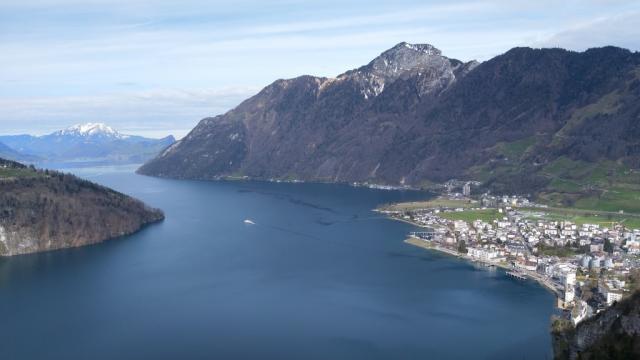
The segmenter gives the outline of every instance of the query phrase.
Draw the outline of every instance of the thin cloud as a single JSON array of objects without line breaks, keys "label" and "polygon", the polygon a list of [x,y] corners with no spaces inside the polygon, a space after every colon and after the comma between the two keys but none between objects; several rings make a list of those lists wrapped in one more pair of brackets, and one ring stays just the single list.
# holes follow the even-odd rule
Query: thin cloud
[{"label": "thin cloud", "polygon": [[[131,130],[133,134],[143,134],[153,130],[154,133],[168,135],[170,130],[180,129],[185,132],[193,126],[201,118],[222,113],[237,105],[241,101],[257,92],[258,88],[241,88],[205,89],[190,90],[158,89],[148,91],[130,92],[103,95],[0,99],[0,106],[4,113],[2,122],[4,133],[34,133],[33,129],[37,123],[40,135],[77,123],[91,121],[106,122],[122,130]],[[184,123],[183,127],[175,127],[180,123]]]},{"label": "thin cloud", "polygon": [[450,5],[438,5],[424,6],[381,14],[346,16],[336,18],[313,21],[295,22],[280,24],[251,27],[244,29],[241,33],[258,35],[271,34],[282,34],[348,28],[379,25],[405,23],[418,21],[422,22],[435,19],[440,19],[445,16],[462,15],[487,11],[494,7],[491,4],[479,2],[467,2],[465,3]]},{"label": "thin cloud", "polygon": [[612,45],[636,50],[640,49],[640,12],[633,12],[625,14],[600,17],[584,22],[577,23],[553,35],[537,44],[542,47],[559,47],[581,51],[593,47]]},{"label": "thin cloud", "polygon": [[[452,4],[446,1],[397,0],[392,3],[377,0],[346,2],[340,0],[312,1],[293,0],[267,1],[238,0],[232,4],[202,0],[170,1],[134,0],[114,2],[110,0],[55,0],[27,1],[7,0],[0,3],[0,97],[3,114],[0,126],[4,131],[47,131],[72,122],[104,120],[138,128],[189,128],[202,117],[222,113],[277,78],[288,78],[304,74],[331,76],[365,64],[380,53],[399,42],[429,43],[441,49],[445,55],[462,60],[485,60],[516,46],[560,46],[578,50],[610,44],[638,50],[640,35],[636,23],[640,13],[640,4],[618,1],[558,1],[518,2],[504,0],[464,1]],[[246,89],[235,92],[229,89]]]}]

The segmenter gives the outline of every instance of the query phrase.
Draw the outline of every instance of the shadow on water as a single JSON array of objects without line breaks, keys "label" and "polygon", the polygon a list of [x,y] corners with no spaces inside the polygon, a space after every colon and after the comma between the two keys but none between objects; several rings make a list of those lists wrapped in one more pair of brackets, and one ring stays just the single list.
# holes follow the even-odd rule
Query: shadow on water
[{"label": "shadow on water", "polygon": [[335,214],[338,214],[334,209],[300,199],[293,196],[289,194],[284,193],[263,191],[255,189],[242,188],[237,190],[238,193],[244,193],[257,194],[261,195],[268,196],[281,200],[287,201],[295,205],[303,206],[317,210],[323,211]]}]

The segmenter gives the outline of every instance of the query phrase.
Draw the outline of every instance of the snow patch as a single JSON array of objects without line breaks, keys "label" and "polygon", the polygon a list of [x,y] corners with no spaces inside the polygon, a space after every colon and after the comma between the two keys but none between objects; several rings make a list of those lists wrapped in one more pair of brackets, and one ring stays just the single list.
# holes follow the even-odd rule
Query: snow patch
[{"label": "snow patch", "polygon": [[85,137],[98,136],[112,137],[115,138],[124,139],[130,137],[127,135],[123,135],[111,127],[103,123],[86,123],[84,124],[77,124],[60,131],[54,133],[54,135],[65,136],[81,136]]}]

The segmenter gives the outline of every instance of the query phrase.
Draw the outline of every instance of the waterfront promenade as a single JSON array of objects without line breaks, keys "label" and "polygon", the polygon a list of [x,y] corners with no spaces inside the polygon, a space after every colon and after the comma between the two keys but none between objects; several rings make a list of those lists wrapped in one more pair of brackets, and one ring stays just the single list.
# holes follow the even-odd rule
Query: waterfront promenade
[{"label": "waterfront promenade", "polygon": [[416,237],[410,237],[403,241],[409,244],[429,250],[434,250],[469,261],[470,262],[479,263],[490,266],[495,266],[503,269],[507,271],[515,271],[526,278],[534,280],[557,296],[560,296],[562,290],[551,280],[533,271],[522,269],[516,269],[508,264],[504,263],[489,261],[473,258],[465,254],[463,254],[453,249],[447,248],[428,240],[424,240]]}]

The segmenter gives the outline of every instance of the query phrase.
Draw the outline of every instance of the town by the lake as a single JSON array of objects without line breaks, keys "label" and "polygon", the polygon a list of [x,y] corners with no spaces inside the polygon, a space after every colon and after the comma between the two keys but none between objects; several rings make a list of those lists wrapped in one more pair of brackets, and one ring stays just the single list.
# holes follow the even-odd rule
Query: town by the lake
[{"label": "town by the lake", "polygon": [[524,196],[493,196],[487,193],[472,195],[473,182],[453,182],[444,187],[444,191],[438,198],[428,201],[388,205],[377,210],[395,219],[408,222],[422,228],[409,234],[408,243],[466,259],[489,269],[502,268],[516,281],[535,280],[557,295],[557,307],[562,309],[562,320],[570,321],[575,325],[605,309],[640,287],[640,229],[626,226],[624,222],[615,221],[618,214],[602,214],[586,211],[572,222],[564,211],[535,203]]}]

